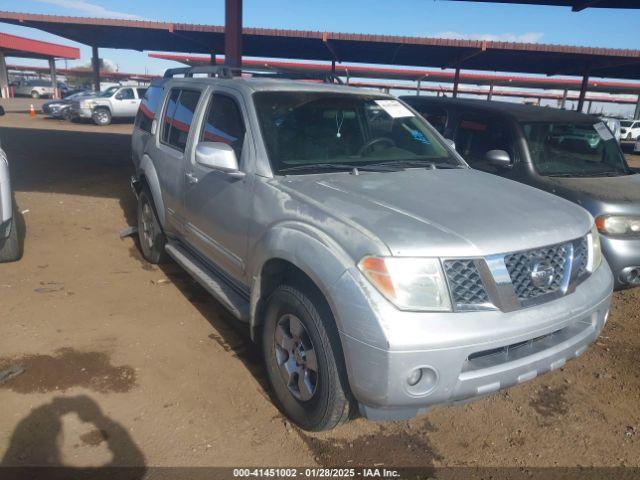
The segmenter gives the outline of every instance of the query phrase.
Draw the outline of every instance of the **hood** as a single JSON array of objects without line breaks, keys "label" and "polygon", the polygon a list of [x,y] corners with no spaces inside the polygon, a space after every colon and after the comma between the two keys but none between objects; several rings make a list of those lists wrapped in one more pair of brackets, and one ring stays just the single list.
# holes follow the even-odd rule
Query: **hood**
[{"label": "hood", "polygon": [[580,203],[585,203],[588,199],[621,204],[626,203],[636,203],[640,208],[640,174],[612,177],[543,177],[544,188],[548,191]]},{"label": "hood", "polygon": [[520,250],[554,244],[577,238],[587,233],[591,226],[591,217],[585,210],[565,200],[537,189],[492,175],[469,169],[435,170],[410,169],[397,172],[362,172],[358,175],[343,173],[286,177],[279,181],[282,188],[323,206],[328,214],[356,223],[386,244],[392,254],[402,256],[479,256]]}]

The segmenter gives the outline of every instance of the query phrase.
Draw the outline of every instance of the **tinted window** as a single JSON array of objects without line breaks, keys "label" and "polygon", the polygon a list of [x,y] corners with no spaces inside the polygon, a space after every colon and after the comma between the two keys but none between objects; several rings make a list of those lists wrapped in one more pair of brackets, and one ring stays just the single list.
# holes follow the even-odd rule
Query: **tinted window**
[{"label": "tinted window", "polygon": [[469,115],[463,115],[457,127],[455,138],[456,149],[472,167],[484,170],[495,171],[495,167],[488,163],[485,159],[487,152],[491,150],[502,150],[507,152],[510,156],[512,160],[515,160],[515,150],[509,130],[506,124],[499,119],[478,117]]},{"label": "tinted window", "polygon": [[139,109],[136,119],[136,124],[139,128],[148,132],[151,132],[151,127],[154,116],[159,105],[162,99],[163,89],[158,86],[148,88],[141,103]]},{"label": "tinted window", "polygon": [[185,149],[194,113],[200,96],[200,92],[188,90],[172,89],[163,124],[162,138],[163,142],[172,146],[181,151]]},{"label": "tinted window", "polygon": [[147,91],[147,88],[137,88],[138,98],[143,98]]},{"label": "tinted window", "polygon": [[434,106],[423,105],[413,106],[439,133],[443,134],[447,123],[447,114],[446,110],[440,107]]},{"label": "tinted window", "polygon": [[210,104],[201,138],[202,141],[215,142],[221,142],[230,145],[234,150],[238,159],[241,159],[242,148],[245,135],[245,128],[241,113],[235,101],[229,97],[223,95],[213,94]]},{"label": "tinted window", "polygon": [[126,89],[122,89],[118,94],[119,99],[124,100],[136,99],[135,98],[134,93],[132,89],[128,88]]}]

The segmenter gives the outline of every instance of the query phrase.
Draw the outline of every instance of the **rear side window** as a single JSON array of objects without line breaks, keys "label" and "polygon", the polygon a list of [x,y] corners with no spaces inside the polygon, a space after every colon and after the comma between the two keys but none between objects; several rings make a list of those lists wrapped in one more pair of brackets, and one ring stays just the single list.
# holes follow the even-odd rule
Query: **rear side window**
[{"label": "rear side window", "polygon": [[162,137],[162,142],[183,152],[185,150],[195,110],[200,97],[200,92],[192,90],[172,89],[163,122]]},{"label": "rear side window", "polygon": [[136,117],[136,126],[145,131],[150,133],[153,119],[162,99],[163,89],[160,87],[155,86],[149,88],[144,95],[144,97],[140,105],[138,113]]},{"label": "rear side window", "polygon": [[225,95],[213,94],[210,103],[201,137],[201,141],[226,143],[233,148],[239,161],[240,161],[245,134],[245,127],[242,115],[236,102],[231,98]]},{"label": "rear side window", "polygon": [[138,98],[143,98],[147,91],[147,88],[137,88],[136,91],[137,89]]}]

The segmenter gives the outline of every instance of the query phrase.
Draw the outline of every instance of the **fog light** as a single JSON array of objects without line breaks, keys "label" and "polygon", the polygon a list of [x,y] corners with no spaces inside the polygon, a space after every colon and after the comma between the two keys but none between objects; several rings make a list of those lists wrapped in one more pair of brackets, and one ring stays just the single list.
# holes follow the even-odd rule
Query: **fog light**
[{"label": "fog light", "polygon": [[422,369],[414,369],[410,374],[407,379],[407,383],[411,386],[414,386],[421,380],[422,376]]},{"label": "fog light", "polygon": [[426,366],[414,369],[408,376],[406,380],[408,385],[407,390],[412,396],[424,396],[433,392],[438,382],[438,374],[433,368]]}]

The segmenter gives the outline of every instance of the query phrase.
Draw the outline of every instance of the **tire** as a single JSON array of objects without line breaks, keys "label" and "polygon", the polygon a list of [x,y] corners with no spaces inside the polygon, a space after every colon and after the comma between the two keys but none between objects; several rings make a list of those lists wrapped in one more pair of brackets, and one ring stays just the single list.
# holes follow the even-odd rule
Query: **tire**
[{"label": "tire", "polygon": [[63,110],[62,114],[62,118],[67,121],[71,121],[73,118],[72,113],[70,108],[67,108]]},{"label": "tire", "polygon": [[105,126],[111,124],[112,116],[110,110],[107,108],[96,108],[92,114],[92,118],[95,124],[101,126]]},{"label": "tire", "polygon": [[39,92],[38,92],[34,90],[34,91],[31,92],[31,98],[35,99],[39,99],[40,97],[40,96]]},{"label": "tire", "polygon": [[151,193],[146,184],[138,196],[138,210],[137,214],[138,220],[138,234],[140,250],[145,260],[153,264],[165,263],[166,259],[165,244],[166,246],[166,237],[159,222]]},{"label": "tire", "polygon": [[349,420],[352,404],[343,357],[336,329],[329,309],[321,295],[310,288],[302,289],[286,284],[278,286],[269,298],[265,310],[265,320],[262,335],[262,347],[267,373],[276,402],[283,413],[302,429],[312,431],[329,430]]},{"label": "tire", "polygon": [[16,218],[17,218],[16,212],[14,210],[14,214],[11,220],[10,232],[8,237],[4,240],[0,240],[0,263],[11,262],[19,260],[22,256],[22,253],[19,239],[19,235]]}]

